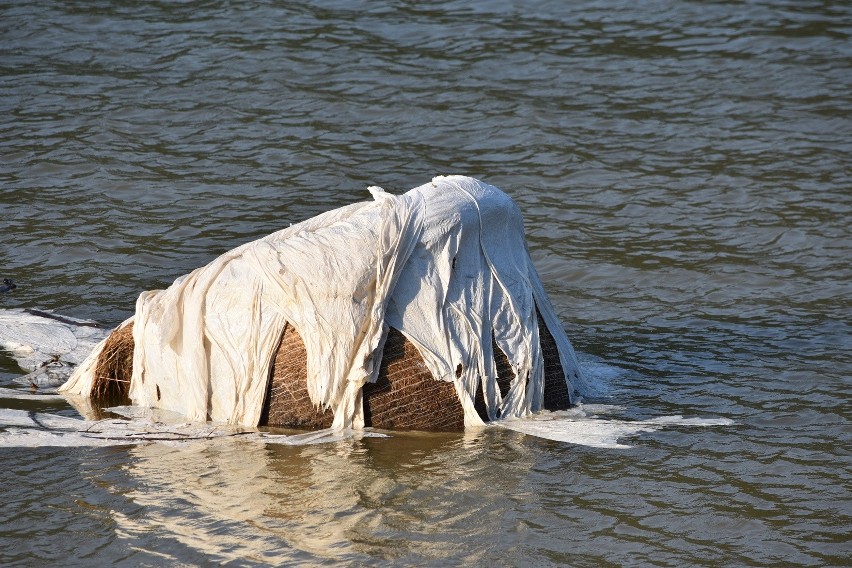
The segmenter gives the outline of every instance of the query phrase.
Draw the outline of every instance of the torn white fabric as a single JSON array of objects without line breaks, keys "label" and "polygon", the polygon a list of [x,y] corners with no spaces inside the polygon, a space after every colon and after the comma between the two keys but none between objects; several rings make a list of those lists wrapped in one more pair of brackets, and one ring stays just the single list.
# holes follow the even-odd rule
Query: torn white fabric
[{"label": "torn white fabric", "polygon": [[[557,344],[571,393],[580,387],[580,373],[576,356],[544,292],[526,247],[521,213],[510,197],[498,189],[473,178],[452,176],[435,178],[432,183],[414,189],[406,195],[417,195],[421,204],[422,233],[391,297],[387,318],[388,324],[401,330],[420,352],[434,377],[455,382],[465,413],[466,426],[482,424],[473,406],[475,395],[481,381],[489,419],[523,416],[542,409],[544,370],[536,311],[537,306]],[[491,335],[509,360],[516,377],[505,399],[501,398],[496,381],[497,375]]]},{"label": "torn white fabric", "polygon": [[[374,201],[358,203],[326,213],[233,250],[178,280],[166,290],[144,292],[138,299],[134,319],[134,368],[129,393],[134,405],[175,411],[193,420],[211,420],[254,427],[260,418],[275,349],[287,322],[297,329],[306,346],[308,392],[315,405],[334,410],[334,429],[364,427],[361,388],[367,381],[375,381],[381,361],[381,346],[389,325],[398,329],[418,348],[434,378],[454,382],[468,426],[483,424],[473,406],[474,393],[481,382],[490,419],[524,416],[541,408],[544,379],[536,306],[557,344],[570,393],[575,397],[583,387],[576,357],[542,287],[526,249],[521,214],[511,199],[497,188],[465,176],[441,176],[398,197],[371,187]],[[66,392],[88,397],[99,346],[61,389]],[[516,376],[505,399],[499,395],[491,336],[508,357]]]}]

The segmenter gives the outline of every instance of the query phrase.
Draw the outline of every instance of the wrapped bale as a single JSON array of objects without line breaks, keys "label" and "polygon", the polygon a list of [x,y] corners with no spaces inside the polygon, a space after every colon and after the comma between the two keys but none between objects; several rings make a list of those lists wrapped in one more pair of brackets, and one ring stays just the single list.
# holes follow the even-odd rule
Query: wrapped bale
[{"label": "wrapped bale", "polygon": [[[97,347],[62,389],[88,399],[102,397],[106,385],[128,385],[124,393],[133,404],[175,410],[191,419],[315,429],[371,426],[392,429],[455,430],[497,419],[523,416],[541,409],[565,409],[584,389],[575,354],[548,300],[526,250],[520,213],[508,195],[471,177],[439,177],[398,197],[370,187],[374,200],[334,210],[230,251],[163,290],[142,293],[134,317],[120,326],[126,362],[128,335],[133,360],[120,371],[108,366],[110,338]],[[104,382],[104,369],[111,369],[113,380]]]}]

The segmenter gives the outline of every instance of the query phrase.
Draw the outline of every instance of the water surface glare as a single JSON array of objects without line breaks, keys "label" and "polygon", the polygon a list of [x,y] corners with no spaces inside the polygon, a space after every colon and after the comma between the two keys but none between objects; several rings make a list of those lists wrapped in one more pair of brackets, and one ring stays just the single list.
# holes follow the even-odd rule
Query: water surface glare
[{"label": "water surface glare", "polygon": [[[0,565],[271,565],[276,564],[437,565],[847,565],[852,554],[850,379],[852,372],[852,6],[825,0],[724,2],[590,0],[578,2],[287,2],[31,2],[0,3],[0,278],[12,278],[19,287],[0,294],[0,308],[36,307],[114,325],[130,315],[140,291],[162,287],[231,248],[334,207],[369,198],[368,184],[399,193],[441,174],[471,174],[508,192],[524,214],[530,252],[569,335],[602,390],[593,402],[621,407],[607,419],[646,423],[667,416],[729,420],[733,425],[702,428],[671,424],[620,440],[631,448],[591,448],[494,428],[475,434],[403,434],[296,447],[225,438],[183,445],[145,444],[117,447],[0,447],[5,482],[0,485]],[[79,418],[64,401],[2,397],[2,408]],[[15,388],[21,372],[8,354],[0,353],[0,388]],[[0,421],[0,437],[9,437],[14,425]]]}]

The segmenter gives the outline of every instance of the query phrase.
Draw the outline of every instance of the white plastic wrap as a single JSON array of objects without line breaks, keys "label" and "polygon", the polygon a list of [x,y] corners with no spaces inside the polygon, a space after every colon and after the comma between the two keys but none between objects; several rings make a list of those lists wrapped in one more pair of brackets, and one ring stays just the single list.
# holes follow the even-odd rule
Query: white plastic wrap
[{"label": "white plastic wrap", "polygon": [[[209,420],[252,426],[258,424],[269,379],[269,369],[286,322],[298,329],[307,350],[308,392],[316,406],[334,409],[334,428],[363,427],[361,386],[376,379],[388,324],[398,329],[416,346],[435,378],[454,382],[468,427],[482,423],[473,406],[473,396],[481,380],[490,419],[522,416],[541,409],[544,378],[536,305],[557,344],[572,397],[582,385],[577,360],[542,287],[526,249],[521,214],[509,197],[494,187],[469,177],[439,177],[398,197],[370,187],[375,201],[359,203],[328,212],[233,250],[178,280],[166,290],[144,292],[138,299],[134,319],[134,369],[129,393],[134,405],[177,411],[192,420]],[[491,338],[493,334],[517,375],[504,401],[499,395]],[[88,397],[99,346],[62,388],[66,392]]]}]

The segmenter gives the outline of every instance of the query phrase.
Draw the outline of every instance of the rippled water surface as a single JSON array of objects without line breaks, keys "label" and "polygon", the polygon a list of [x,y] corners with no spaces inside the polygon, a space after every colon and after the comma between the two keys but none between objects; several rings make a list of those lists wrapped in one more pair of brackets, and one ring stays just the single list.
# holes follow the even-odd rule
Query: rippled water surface
[{"label": "rippled water surface", "polygon": [[[235,246],[334,207],[369,198],[368,184],[399,193],[441,174],[462,173],[480,178],[509,192],[524,213],[531,253],[570,337],[620,419],[636,420],[665,415],[729,418],[736,425],[696,429],[672,427],[629,438],[630,449],[587,448],[495,429],[463,435],[405,434],[302,447],[265,446],[229,439],[176,447],[152,444],[112,448],[0,447],[0,563],[7,565],[413,564],[534,565],[846,565],[851,554],[850,379],[852,368],[852,94],[852,9],[844,2],[625,2],[269,3],[4,2],[0,9],[0,277],[14,279],[19,288],[0,294],[0,307],[40,307],[113,325],[130,315],[140,291],[161,287]],[[2,406],[74,415],[65,403],[1,402]],[[22,371],[0,353],[0,381],[8,383]]]}]

